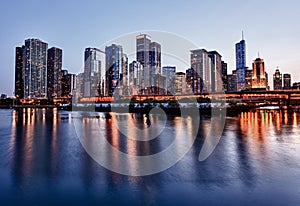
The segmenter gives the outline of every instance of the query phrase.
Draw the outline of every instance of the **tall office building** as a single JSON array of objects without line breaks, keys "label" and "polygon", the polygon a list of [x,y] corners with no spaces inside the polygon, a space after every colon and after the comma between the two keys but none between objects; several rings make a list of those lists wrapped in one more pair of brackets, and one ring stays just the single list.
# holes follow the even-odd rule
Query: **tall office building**
[{"label": "tall office building", "polygon": [[222,66],[222,90],[226,92],[227,91],[228,79],[227,67],[227,63],[226,63],[223,61],[221,62]]},{"label": "tall office building", "polygon": [[166,79],[165,88],[162,89],[165,89],[165,94],[173,94],[174,96],[175,90],[175,83],[176,71],[176,67],[174,66],[166,66],[162,67],[162,75],[164,75]]},{"label": "tall office building", "polygon": [[252,78],[252,89],[259,90],[266,90],[267,88],[267,82],[266,78],[265,67],[264,60],[260,58],[256,58],[253,62],[252,67],[253,67]]},{"label": "tall office building", "polygon": [[248,70],[245,71],[245,89],[249,91],[250,90],[252,89],[252,82],[253,70],[248,69]]},{"label": "tall office building", "polygon": [[284,87],[283,88],[284,90],[288,90],[291,89],[291,74],[284,74],[283,77],[283,83]]},{"label": "tall office building", "polygon": [[276,90],[282,90],[282,75],[279,70],[280,69],[276,69],[275,74],[273,76],[273,89]]},{"label": "tall office building", "polygon": [[149,74],[150,78],[150,86],[155,86],[154,79],[155,75],[157,75],[161,74],[161,46],[159,43],[155,42],[151,42],[150,45],[149,53],[150,63],[150,70]]},{"label": "tall office building", "polygon": [[68,70],[62,70],[62,78],[61,82],[62,92],[62,97],[69,98],[71,98],[74,93],[74,92],[76,88],[76,75],[74,74],[69,73]]},{"label": "tall office building", "polygon": [[18,99],[23,99],[24,97],[24,85],[23,68],[24,62],[23,58],[25,47],[26,46],[21,46],[23,47],[16,47],[15,60],[15,97]]},{"label": "tall office building", "polygon": [[210,70],[210,64],[209,60],[208,53],[205,49],[199,49],[197,50],[192,50],[191,53],[191,67],[194,71],[193,84],[193,91],[196,95],[198,93],[209,92],[210,78],[211,77]]},{"label": "tall office building", "polygon": [[235,45],[236,63],[237,81],[237,89],[238,91],[245,90],[245,73],[247,68],[246,65],[246,43],[242,33],[242,40]]},{"label": "tall office building", "polygon": [[181,72],[177,72],[176,74],[175,81],[175,95],[183,95],[187,94],[187,89],[186,91],[187,86],[186,82],[185,73]]},{"label": "tall office building", "polygon": [[146,94],[150,94],[154,92],[153,87],[157,87],[157,78],[161,73],[161,46],[159,43],[155,42],[151,42],[151,38],[149,35],[145,34],[141,34],[137,36],[136,37],[136,57],[137,61],[141,63],[143,67],[144,77],[143,76],[144,82],[144,91],[142,91]]},{"label": "tall office building", "polygon": [[141,94],[142,88],[144,88],[143,83],[144,79],[143,78],[143,68],[142,64],[136,61],[133,61],[133,62],[129,64],[129,82],[130,94],[132,95],[136,95]]},{"label": "tall office building", "polygon": [[62,50],[58,48],[54,47],[53,47],[49,49],[48,48],[47,63],[47,93],[48,99],[59,98],[61,97],[62,91],[61,87],[62,71]]},{"label": "tall office building", "polygon": [[232,74],[228,75],[228,83],[227,92],[236,92],[237,90],[237,74],[235,69],[234,71],[233,69]]},{"label": "tall office building", "polygon": [[192,68],[190,68],[186,70],[186,78],[187,92],[192,93],[194,93],[195,88],[194,87],[194,78],[196,78],[196,73],[194,69]]},{"label": "tall office building", "polygon": [[80,98],[84,97],[84,73],[81,73],[77,74],[75,78],[76,78],[76,96],[75,100],[79,100]]},{"label": "tall office building", "polygon": [[124,59],[123,49],[121,45],[112,44],[111,46],[107,46],[105,47],[106,61],[106,84],[108,96],[113,96],[116,89],[119,85],[121,72],[124,67],[123,65]]},{"label": "tall office building", "polygon": [[25,42],[23,60],[23,70],[22,72],[24,84],[24,98],[26,99],[47,98],[47,54],[48,44],[38,39],[26,39]]},{"label": "tall office building", "polygon": [[210,79],[208,80],[209,84],[209,92],[221,92],[222,90],[223,85],[222,78],[222,63],[221,58],[222,56],[216,51],[210,51],[208,54],[210,65]]},{"label": "tall office building", "polygon": [[191,53],[191,68],[193,68],[195,72],[193,90],[194,93],[213,92],[218,92],[222,91],[223,82],[222,81],[222,66],[221,55],[216,51],[211,51],[209,52],[204,49],[200,49],[198,50],[192,50]]},{"label": "tall office building", "polygon": [[86,48],[84,54],[84,97],[104,96],[106,94],[105,83],[105,71],[106,67],[105,62],[105,53],[102,51],[96,48]]}]

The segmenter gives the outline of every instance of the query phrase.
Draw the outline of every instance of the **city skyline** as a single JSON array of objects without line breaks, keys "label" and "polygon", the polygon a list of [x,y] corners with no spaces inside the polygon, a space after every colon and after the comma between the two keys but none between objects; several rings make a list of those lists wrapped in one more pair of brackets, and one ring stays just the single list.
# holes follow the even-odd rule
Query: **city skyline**
[{"label": "city skyline", "polygon": [[[90,8],[91,11],[96,11],[91,6],[75,4],[71,5],[72,12],[66,17],[64,12],[70,5],[70,1],[61,3],[53,19],[48,18],[37,19],[36,17],[40,11],[32,12],[37,8],[34,3],[22,3],[15,4],[7,3],[1,8],[4,8],[0,15],[6,20],[0,23],[5,30],[0,39],[3,46],[1,70],[5,75],[0,76],[0,92],[13,96],[15,46],[20,46],[23,40],[27,38],[38,38],[64,50],[63,63],[63,68],[75,73],[83,71],[83,57],[82,52],[87,47],[98,47],[111,39],[128,32],[143,31],[147,29],[168,31],[184,37],[194,42],[201,48],[219,51],[228,65],[228,73],[235,69],[235,53],[234,44],[241,40],[241,31],[244,30],[247,47],[247,59],[246,66],[250,67],[259,50],[266,65],[266,70],[269,74],[269,82],[272,82],[272,76],[278,65],[282,73],[292,73],[292,82],[300,80],[297,70],[300,66],[300,62],[297,58],[300,52],[297,46],[297,34],[298,29],[296,22],[298,14],[295,9],[299,3],[295,1],[289,1],[289,3],[278,2],[259,2],[260,7],[257,7],[255,2],[246,2],[241,6],[235,1],[220,2],[214,5],[201,1],[199,2],[191,2],[194,6],[186,5],[182,2],[176,2],[173,9],[174,13],[170,12],[168,17],[163,15],[168,9],[168,4],[164,2],[160,3],[156,15],[152,18],[141,14],[136,3],[132,3],[133,9],[137,9],[139,18],[126,15],[122,18],[117,27],[110,29],[110,25],[115,23],[116,19],[109,19],[106,25],[102,18],[109,13],[104,9],[93,13],[95,20],[88,22],[84,14],[75,18],[76,13],[82,10],[80,6]],[[28,25],[17,18],[8,18],[15,12],[20,12],[24,9],[28,9]],[[196,27],[189,21],[193,19],[200,19],[200,14],[209,16],[206,22]],[[196,11],[181,17],[177,21],[173,21],[177,15],[175,11],[188,10]],[[46,3],[50,12],[54,8],[55,2],[51,1]],[[99,21],[99,28],[89,27],[94,23]],[[225,14],[234,10],[237,16]],[[109,9],[112,3],[106,3],[104,7]],[[248,12],[255,8],[256,16]],[[162,66],[171,64],[162,60]],[[178,67],[178,72],[187,69]],[[153,39],[161,43],[154,35]],[[213,23],[215,27],[207,27]],[[161,45],[163,49],[169,45]],[[94,2],[96,8],[99,3]],[[221,39],[219,34],[220,30],[222,34]],[[266,24],[271,26],[266,29]],[[124,53],[128,52],[124,47]],[[84,33],[85,27],[88,32]],[[122,4],[121,6],[117,10],[122,9]]]}]

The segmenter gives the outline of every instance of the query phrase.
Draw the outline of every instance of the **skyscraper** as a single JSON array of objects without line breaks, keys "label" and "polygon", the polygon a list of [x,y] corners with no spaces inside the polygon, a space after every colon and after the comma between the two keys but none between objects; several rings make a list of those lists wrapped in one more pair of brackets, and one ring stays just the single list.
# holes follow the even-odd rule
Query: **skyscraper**
[{"label": "skyscraper", "polygon": [[155,42],[151,42],[150,45],[149,53],[150,63],[150,70],[148,76],[149,74],[150,80],[150,86],[155,86],[155,79],[154,81],[155,75],[160,75],[161,73],[161,46],[159,43]]},{"label": "skyscraper", "polygon": [[164,87],[165,91],[165,94],[173,94],[174,96],[175,92],[175,83],[176,71],[176,67],[174,66],[166,66],[162,67],[162,76],[163,74],[166,78],[165,89]]},{"label": "skyscraper", "polygon": [[106,95],[105,84],[105,72],[106,67],[105,62],[105,53],[102,51],[96,48],[86,48],[84,54],[84,97],[87,97],[102,96]]},{"label": "skyscraper", "polygon": [[24,97],[24,85],[23,68],[24,62],[23,58],[25,47],[26,46],[21,46],[23,47],[16,47],[15,62],[15,97],[18,99],[23,99]]},{"label": "skyscraper", "polygon": [[145,34],[141,34],[137,36],[136,37],[136,57],[137,61],[141,63],[143,67],[144,77],[143,76],[144,82],[144,93],[147,94],[153,93],[152,87],[157,87],[157,79],[159,74],[160,76],[161,72],[161,46],[159,43],[155,42],[151,42],[151,38],[149,35]]},{"label": "skyscraper", "polygon": [[232,74],[228,75],[228,83],[227,92],[236,92],[237,90],[237,74],[235,69],[234,71],[233,69]]},{"label": "skyscraper", "polygon": [[48,99],[59,98],[61,97],[62,92],[61,88],[62,70],[62,50],[58,48],[54,47],[53,47],[49,49],[48,48],[47,63],[47,93]]},{"label": "skyscraper", "polygon": [[24,92],[24,98],[26,99],[47,98],[47,54],[48,44],[38,39],[25,39],[25,44],[23,60],[23,70]]},{"label": "skyscraper", "polygon": [[113,96],[116,89],[119,85],[120,78],[120,74],[122,70],[123,66],[122,64],[124,56],[123,53],[123,49],[121,45],[112,44],[111,46],[107,46],[105,47],[106,61],[106,84],[108,96]]},{"label": "skyscraper", "polygon": [[227,63],[226,63],[223,61],[221,62],[222,66],[222,90],[226,92],[227,91],[228,79],[227,67]]},{"label": "skyscraper", "polygon": [[288,90],[291,89],[291,74],[284,74],[283,77],[283,81],[284,87],[283,88],[284,90]]},{"label": "skyscraper", "polygon": [[62,78],[61,82],[62,92],[62,97],[67,98],[71,98],[76,87],[76,75],[74,74],[69,73],[68,70],[62,70]]},{"label": "skyscraper", "polygon": [[258,90],[256,89],[262,90],[266,90],[267,88],[267,83],[266,78],[265,67],[264,60],[260,58],[256,58],[253,62],[252,67],[253,67],[252,76],[252,89]]},{"label": "skyscraper", "polygon": [[200,49],[196,50],[191,50],[191,67],[194,71],[193,84],[193,91],[196,95],[198,93],[209,92],[209,81],[211,76],[210,71],[208,52],[204,49]]},{"label": "skyscraper", "polygon": [[247,68],[246,67],[246,43],[242,34],[242,40],[235,45],[236,55],[236,62],[237,80],[237,89],[238,91],[245,90],[245,72]]},{"label": "skyscraper", "polygon": [[210,79],[208,80],[209,88],[209,92],[221,92],[222,90],[223,83],[222,80],[222,63],[221,58],[222,56],[216,51],[210,51],[208,54],[208,55],[210,62]]},{"label": "skyscraper", "polygon": [[181,72],[177,72],[176,74],[175,81],[175,95],[182,95],[187,94],[186,88],[187,88],[186,82],[185,73]]},{"label": "skyscraper", "polygon": [[245,89],[248,90],[248,91],[252,89],[252,82],[253,70],[247,69],[245,72],[245,84],[246,82],[245,87]]},{"label": "skyscraper", "polygon": [[274,75],[273,76],[273,86],[274,90],[282,90],[282,75],[279,70],[278,68],[277,68]]},{"label": "skyscraper", "polygon": [[144,89],[143,83],[144,79],[143,78],[143,67],[140,62],[134,61],[133,62],[129,64],[129,82],[130,94],[133,95],[137,95],[141,93],[142,89],[143,87]]}]

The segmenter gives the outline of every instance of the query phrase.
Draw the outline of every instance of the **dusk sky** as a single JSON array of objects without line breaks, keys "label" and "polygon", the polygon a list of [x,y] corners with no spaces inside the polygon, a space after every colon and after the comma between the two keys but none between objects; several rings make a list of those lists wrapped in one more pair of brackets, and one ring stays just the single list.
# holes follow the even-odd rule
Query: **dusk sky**
[{"label": "dusk sky", "polygon": [[[300,22],[300,3],[296,0],[267,0],[253,0],[245,1],[237,0],[215,1],[202,0],[180,1],[161,1],[157,0],[145,1],[64,1],[60,0],[42,1],[17,1],[1,0],[0,16],[1,34],[0,32],[1,58],[0,93],[5,93],[12,97],[14,85],[15,47],[23,45],[26,38],[38,38],[48,43],[49,47],[56,46],[63,49],[63,68],[67,68],[71,73],[77,73],[83,70],[83,52],[86,47],[97,47],[104,49],[101,45],[121,35],[132,32],[137,34],[142,31],[151,30],[170,32],[185,38],[193,42],[200,48],[204,48],[208,50],[216,50],[223,56],[223,60],[228,63],[229,73],[235,68],[235,43],[241,40],[241,31],[244,30],[245,38],[247,45],[247,66],[252,67],[252,62],[258,55],[265,60],[266,69],[269,74],[269,84],[272,88],[272,75],[278,65],[282,73],[292,73],[292,82],[300,81]],[[153,36],[153,40],[162,44],[162,51],[168,46]],[[163,60],[163,64],[173,65],[173,63]],[[178,68],[178,71],[183,71],[188,68]],[[135,44],[133,33],[133,44]]]}]

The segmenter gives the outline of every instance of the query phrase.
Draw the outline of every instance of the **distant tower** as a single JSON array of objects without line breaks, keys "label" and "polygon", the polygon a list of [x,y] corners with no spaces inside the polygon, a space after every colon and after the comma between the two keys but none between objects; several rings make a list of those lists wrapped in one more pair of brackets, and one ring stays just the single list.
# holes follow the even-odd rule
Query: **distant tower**
[{"label": "distant tower", "polygon": [[284,87],[283,88],[284,90],[288,90],[291,89],[291,74],[284,74],[283,77],[283,81]]},{"label": "distant tower", "polygon": [[242,40],[235,45],[236,53],[236,62],[237,80],[237,89],[238,91],[245,90],[245,73],[247,68],[246,65],[246,43],[244,39],[244,34],[242,31]]},{"label": "distant tower", "polygon": [[279,70],[278,67],[277,68],[273,76],[273,84],[274,90],[282,90],[282,75]]},{"label": "distant tower", "polygon": [[267,89],[267,84],[265,68],[264,60],[258,57],[253,61],[252,68],[253,68],[252,75],[252,89],[258,90],[256,89],[265,90]]}]

